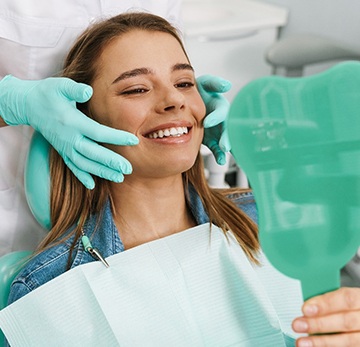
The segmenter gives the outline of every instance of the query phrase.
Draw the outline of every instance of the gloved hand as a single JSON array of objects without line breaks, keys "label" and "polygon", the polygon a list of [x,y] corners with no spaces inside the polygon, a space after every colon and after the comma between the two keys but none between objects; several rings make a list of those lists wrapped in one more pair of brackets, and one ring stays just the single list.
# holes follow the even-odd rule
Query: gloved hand
[{"label": "gloved hand", "polygon": [[100,124],[89,118],[76,109],[76,102],[82,103],[88,101],[92,95],[92,88],[85,84],[77,83],[67,78],[50,78],[34,81],[23,81],[9,75],[0,80],[0,115],[8,125],[29,125],[42,134],[46,139],[59,153],[63,158],[65,163],[75,175],[87,188],[92,189],[95,185],[91,174],[116,182],[122,182],[125,174],[129,174],[133,171],[130,162],[118,154],[96,143],[106,143],[118,145],[134,145],[138,143],[138,138],[134,135],[123,131],[110,128]]},{"label": "gloved hand", "polygon": [[230,105],[228,101],[221,93],[224,93],[230,90],[231,86],[230,82],[219,77],[208,75],[197,77],[197,84],[199,92],[206,106],[206,113],[207,115],[204,121],[205,132],[204,133],[203,144],[207,146],[213,153],[218,164],[223,165],[226,163],[226,158],[225,153],[230,151],[231,147],[227,134],[224,127],[224,122],[229,110]]}]

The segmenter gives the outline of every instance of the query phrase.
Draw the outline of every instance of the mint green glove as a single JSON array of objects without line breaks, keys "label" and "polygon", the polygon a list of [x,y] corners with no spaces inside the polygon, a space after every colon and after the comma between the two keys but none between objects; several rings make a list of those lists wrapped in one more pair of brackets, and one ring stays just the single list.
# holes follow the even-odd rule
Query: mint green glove
[{"label": "mint green glove", "polygon": [[67,78],[50,78],[34,81],[24,81],[9,75],[0,80],[0,115],[8,125],[29,125],[42,134],[46,139],[58,152],[63,158],[66,164],[74,174],[87,188],[92,189],[95,185],[91,174],[116,182],[122,182],[125,174],[132,173],[132,165],[124,158],[96,142],[119,145],[134,145],[138,143],[137,137],[127,132],[110,128],[91,120],[76,108],[76,102],[81,103],[88,101],[92,95],[92,88],[85,84],[75,82]]},{"label": "mint green glove", "polygon": [[201,96],[206,106],[206,113],[207,115],[204,121],[205,133],[204,132],[203,144],[207,146],[212,152],[218,164],[223,165],[226,163],[226,158],[225,153],[230,151],[231,148],[225,128],[225,119],[229,111],[230,105],[227,99],[221,94],[230,90],[231,86],[230,82],[219,77],[208,75],[197,77],[197,85]]}]

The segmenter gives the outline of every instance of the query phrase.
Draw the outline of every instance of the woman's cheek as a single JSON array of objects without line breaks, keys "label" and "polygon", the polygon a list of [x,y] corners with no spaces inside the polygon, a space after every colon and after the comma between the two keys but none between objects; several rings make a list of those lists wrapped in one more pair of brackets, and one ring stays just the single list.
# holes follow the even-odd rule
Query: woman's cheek
[{"label": "woman's cheek", "polygon": [[134,134],[138,128],[139,120],[139,114],[135,111],[139,109],[136,105],[132,107],[115,107],[108,113],[106,121],[108,126],[117,129],[123,130]]},{"label": "woman's cheek", "polygon": [[196,96],[194,96],[194,100],[192,102],[193,113],[199,121],[200,122],[202,122],[206,115],[206,107],[199,93],[198,95],[198,92]]}]

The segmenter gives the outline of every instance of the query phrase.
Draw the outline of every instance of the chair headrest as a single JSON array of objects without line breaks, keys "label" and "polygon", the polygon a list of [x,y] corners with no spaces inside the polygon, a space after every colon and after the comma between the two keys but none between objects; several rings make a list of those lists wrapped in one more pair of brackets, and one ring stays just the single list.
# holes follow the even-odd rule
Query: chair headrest
[{"label": "chair headrest", "polygon": [[40,133],[34,132],[30,145],[30,149],[28,155],[25,167],[25,192],[27,201],[31,211],[36,219],[44,229],[50,230],[51,226],[50,211],[50,176],[49,163],[50,145]]}]

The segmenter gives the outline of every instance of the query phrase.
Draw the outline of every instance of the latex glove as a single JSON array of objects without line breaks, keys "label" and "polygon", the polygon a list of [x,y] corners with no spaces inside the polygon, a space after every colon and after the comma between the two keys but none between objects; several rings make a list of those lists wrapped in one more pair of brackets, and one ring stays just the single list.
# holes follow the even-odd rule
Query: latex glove
[{"label": "latex glove", "polygon": [[230,151],[231,147],[227,134],[224,127],[225,125],[225,119],[229,111],[230,105],[227,99],[221,94],[230,90],[231,86],[230,82],[219,77],[208,75],[197,77],[197,85],[201,96],[206,106],[206,113],[207,115],[204,121],[204,125],[205,129],[203,143],[205,145],[212,151],[218,164],[223,165],[226,163],[226,157],[225,153]]},{"label": "latex glove", "polygon": [[134,145],[138,143],[137,137],[127,132],[110,128],[96,122],[86,116],[76,108],[76,102],[82,103],[88,101],[92,95],[92,88],[85,84],[77,83],[67,78],[50,78],[34,81],[23,81],[9,75],[0,80],[0,115],[8,125],[29,125],[42,134],[46,139],[58,152],[63,158],[66,164],[74,174],[87,188],[92,189],[95,185],[91,174],[116,182],[122,182],[125,174],[129,174],[133,171],[130,162],[121,156],[97,143],[106,143],[118,145]]},{"label": "latex glove", "polygon": [[292,325],[295,332],[311,334],[309,336],[299,338],[296,346],[340,346],[360,346],[360,288],[344,288],[346,287],[328,293],[311,298],[305,302],[302,309],[304,316],[295,319]]}]

